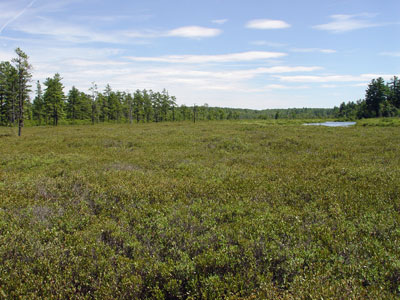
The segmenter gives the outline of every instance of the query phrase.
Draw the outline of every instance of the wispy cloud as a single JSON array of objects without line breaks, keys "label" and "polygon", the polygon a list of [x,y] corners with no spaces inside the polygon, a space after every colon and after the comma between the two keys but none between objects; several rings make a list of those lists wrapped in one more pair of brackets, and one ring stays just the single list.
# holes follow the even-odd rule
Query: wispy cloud
[{"label": "wispy cloud", "polygon": [[75,59],[66,60],[65,63],[71,66],[78,67],[85,67],[83,68],[90,67],[108,67],[123,66],[128,64],[128,62],[125,62],[113,60],[93,60],[79,59],[75,58]]},{"label": "wispy cloud", "polygon": [[351,15],[347,14],[338,14],[336,15],[332,15],[331,18],[333,21],[328,23],[319,25],[313,26],[314,29],[329,31],[335,33],[341,33],[361,29],[386,25],[384,24],[375,23],[370,20],[373,15],[369,14],[355,14]]},{"label": "wispy cloud", "polygon": [[314,53],[316,52],[328,54],[336,53],[337,51],[332,49],[328,49],[314,48],[293,48],[289,51],[301,53]]},{"label": "wispy cloud", "polygon": [[260,60],[265,60],[269,59],[282,57],[287,55],[286,53],[278,52],[256,51],[251,51],[247,52],[233,53],[228,54],[206,55],[171,55],[155,57],[148,57],[134,56],[128,57],[131,61],[148,62],[178,63],[184,63],[189,64],[196,63],[215,63],[238,62],[246,62]]},{"label": "wispy cloud", "polygon": [[15,25],[12,29],[33,35],[38,35],[47,36],[57,40],[59,40],[77,43],[98,42],[117,43],[121,42],[121,37],[117,35],[113,35],[105,32],[98,32],[86,27],[62,22],[58,22],[48,18],[38,17],[33,20]]},{"label": "wispy cloud", "polygon": [[336,88],[339,86],[336,84],[322,84],[321,87],[324,88]]},{"label": "wispy cloud", "polygon": [[33,35],[45,35],[54,39],[59,40],[77,43],[99,42],[112,43],[121,43],[125,44],[134,43],[138,40],[159,38],[164,37],[175,37],[190,38],[194,39],[214,37],[222,33],[222,30],[218,29],[196,26],[191,26],[181,27],[170,30],[164,31],[148,29],[146,30],[134,30],[104,31],[95,30],[84,25],[78,25],[56,21],[49,18],[37,17],[29,21],[18,24],[13,26],[13,30],[19,31]]},{"label": "wispy cloud", "polygon": [[8,51],[4,51],[0,50],[0,62],[5,61],[10,61],[12,58],[13,57],[12,52]]},{"label": "wispy cloud", "polygon": [[229,20],[227,19],[215,19],[217,20],[212,20],[212,23],[220,25],[224,24]]},{"label": "wispy cloud", "polygon": [[[121,50],[117,49],[110,49],[104,50],[92,48],[76,48],[49,48],[45,54],[38,49],[32,53],[32,62],[35,66],[34,79],[41,80],[52,76],[56,72],[60,72],[63,78],[63,82],[67,90],[74,84],[77,88],[85,90],[90,86],[90,82],[95,81],[101,86],[109,83],[113,88],[130,91],[143,88],[159,90],[166,87],[178,96],[183,95],[183,91],[195,90],[204,92],[211,91],[233,91],[245,93],[259,93],[276,90],[290,90],[290,85],[276,84],[273,77],[279,74],[294,73],[302,74],[322,70],[320,66],[278,66],[249,68],[243,69],[236,64],[242,61],[243,57],[237,53],[215,56],[191,56],[190,61],[194,64],[177,64],[172,68],[168,65],[164,65],[162,60],[161,65],[147,64],[133,59],[120,58]],[[259,87],[253,84],[251,80],[257,77],[271,83],[266,86]],[[211,61],[221,63],[216,65],[202,63]],[[225,65],[226,62],[235,62],[235,65]],[[260,57],[270,57],[266,54]],[[113,58],[116,53],[117,57]],[[246,61],[250,58],[246,57]]]},{"label": "wispy cloud", "polygon": [[313,83],[327,83],[348,82],[352,82],[369,81],[375,78],[381,77],[387,80],[393,77],[393,75],[385,74],[362,74],[357,76],[351,75],[298,75],[294,76],[276,75],[274,76],[284,82],[295,82],[300,83],[298,82]]},{"label": "wispy cloud", "polygon": [[[279,67],[261,68],[229,71],[231,70],[220,71],[206,70],[198,70],[190,67],[176,68],[147,68],[143,69],[133,68],[137,72],[121,71],[119,76],[112,79],[116,82],[124,83],[125,81],[132,82],[139,84],[146,83],[151,85],[155,82],[162,86],[163,84],[172,87],[187,88],[206,91],[213,90],[223,90],[247,92],[258,92],[283,89],[287,89],[288,86],[277,84],[272,84],[259,88],[255,88],[248,84],[251,79],[264,74],[273,74],[291,72],[309,72],[321,68],[317,67],[306,67],[298,66],[294,67],[284,66]],[[115,72],[120,72],[116,68]]]},{"label": "wispy cloud", "polygon": [[6,27],[10,24],[16,20],[22,15],[30,8],[32,7],[32,5],[37,1],[35,0],[34,0],[30,2],[25,8],[20,11],[4,24],[0,27],[0,35]]},{"label": "wispy cloud", "polygon": [[261,19],[250,20],[246,25],[246,28],[255,29],[260,29],[264,30],[269,29],[282,29],[291,27],[291,25],[281,20]]},{"label": "wispy cloud", "polygon": [[295,86],[291,85],[273,84],[269,84],[264,87],[265,90],[292,90],[305,89],[309,88],[309,86],[303,85],[299,85]]},{"label": "wispy cloud", "polygon": [[278,48],[280,47],[284,47],[287,45],[283,43],[271,42],[263,40],[255,40],[257,41],[253,41],[249,43],[256,46],[265,46]]},{"label": "wispy cloud", "polygon": [[203,27],[197,26],[185,26],[187,27],[182,27],[171,30],[167,32],[166,36],[180,37],[189,38],[199,38],[214,37],[219,35],[223,32],[220,29]]},{"label": "wispy cloud", "polygon": [[400,57],[400,51],[396,52],[381,52],[380,55],[387,56],[396,57]]},{"label": "wispy cloud", "polygon": [[172,76],[176,79],[177,77],[188,78],[200,78],[216,80],[239,81],[248,80],[260,75],[267,74],[291,73],[304,72],[311,72],[322,69],[321,67],[313,66],[314,67],[296,66],[274,66],[276,67],[264,68],[253,68],[253,69],[216,71],[210,70],[199,70],[187,68],[174,69],[166,68],[151,68],[147,71],[156,74],[162,74],[160,76]]}]

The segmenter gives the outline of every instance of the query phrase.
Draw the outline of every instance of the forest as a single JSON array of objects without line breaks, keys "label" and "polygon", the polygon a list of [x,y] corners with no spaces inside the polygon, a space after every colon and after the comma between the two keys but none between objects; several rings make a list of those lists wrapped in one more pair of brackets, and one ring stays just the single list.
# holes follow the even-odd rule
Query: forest
[{"label": "forest", "polygon": [[389,82],[385,83],[384,79],[380,77],[371,81],[366,91],[365,99],[361,99],[357,101],[342,102],[340,106],[334,108],[334,115],[339,118],[349,119],[351,120],[367,118],[390,117],[400,116],[400,79],[395,75]]},{"label": "forest", "polygon": [[28,57],[21,49],[16,50],[17,57],[10,62],[0,62],[0,125],[13,125],[19,121],[23,127],[24,121],[32,125],[57,125],[63,122],[74,123],[80,123],[117,122],[154,122],[188,120],[208,120],[239,119],[238,111],[226,108],[214,108],[207,105],[188,107],[184,105],[178,106],[176,102],[176,97],[169,95],[168,91],[157,92],[150,90],[137,90],[133,93],[113,91],[110,85],[106,86],[103,92],[99,91],[97,85],[93,82],[89,94],[80,91],[74,86],[65,94],[61,75],[57,73],[52,78],[48,78],[43,82],[44,90],[40,81],[36,81],[35,96],[31,103],[29,95],[33,88],[30,83],[32,66],[28,62]]},{"label": "forest", "polygon": [[[342,103],[340,107],[328,108],[298,108],[257,110],[249,109],[210,107],[206,104],[189,106],[183,105],[177,105],[176,97],[170,95],[166,89],[160,92],[149,90],[137,90],[133,93],[114,91],[108,83],[102,92],[93,81],[89,93],[82,92],[74,86],[65,94],[61,75],[57,73],[51,78],[47,78],[42,84],[37,80],[34,92],[31,81],[32,75],[32,66],[28,63],[29,56],[19,48],[15,50],[16,58],[0,63],[0,124],[4,126],[13,126],[18,122],[19,134],[24,125],[92,124],[101,122],[128,123],[194,120],[221,120],[244,119],[290,119],[335,118],[348,119],[398,116],[400,107],[400,81],[396,76],[387,85],[382,78],[373,79],[367,89],[365,99],[354,102]],[[32,91],[35,95],[32,102],[30,96]]]}]

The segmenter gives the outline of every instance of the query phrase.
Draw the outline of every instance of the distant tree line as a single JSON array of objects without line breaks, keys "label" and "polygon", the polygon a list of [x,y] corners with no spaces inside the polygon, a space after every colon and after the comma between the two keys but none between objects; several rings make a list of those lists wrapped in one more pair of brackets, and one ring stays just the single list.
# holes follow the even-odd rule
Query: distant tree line
[{"label": "distant tree line", "polygon": [[137,90],[133,93],[114,91],[108,84],[101,93],[93,82],[89,93],[81,92],[74,86],[65,94],[61,76],[57,73],[52,78],[48,78],[43,82],[44,90],[41,83],[37,80],[35,95],[32,103],[29,96],[31,89],[31,66],[28,62],[28,57],[20,48],[15,49],[16,57],[10,61],[0,62],[0,125],[7,126],[14,126],[18,123],[19,135],[26,119],[33,125],[57,125],[61,122],[73,123],[82,122],[90,123],[105,122],[156,122],[194,120],[260,119],[341,118],[351,119],[362,118],[400,116],[400,80],[396,77],[386,84],[382,78],[373,79],[367,89],[365,99],[354,102],[343,103],[339,106],[332,109],[326,108],[301,108],[257,110],[210,107],[206,104],[199,106],[176,105],[176,97],[170,96],[167,90],[160,92],[149,90]]},{"label": "distant tree line", "polygon": [[241,119],[315,119],[334,118],[334,112],[332,108],[289,108],[287,109],[269,109],[261,110],[239,109],[235,109],[238,113]]},{"label": "distant tree line", "polygon": [[347,119],[376,118],[374,117],[389,117],[400,116],[400,81],[398,77],[394,76],[389,82],[385,83],[384,79],[380,77],[376,79],[373,79],[366,90],[365,99],[361,99],[355,102],[351,101],[346,103],[344,102],[338,107],[334,107],[334,113],[335,117]]},{"label": "distant tree line", "polygon": [[28,120],[31,125],[58,125],[61,121],[70,123],[85,121],[93,123],[102,122],[161,122],[166,121],[239,119],[238,111],[226,108],[208,107],[208,105],[196,106],[177,105],[175,96],[171,96],[165,88],[161,93],[150,90],[137,90],[133,93],[114,91],[108,84],[103,91],[99,91],[97,85],[93,83],[89,94],[80,91],[74,86],[65,94],[61,76],[57,73],[51,78],[47,78],[42,85],[38,80],[36,84],[35,96],[32,103],[29,97],[30,90],[31,67],[28,63],[28,56],[18,48],[16,51],[17,57],[10,62],[0,62],[0,125],[7,126],[14,126],[17,121],[21,129],[24,124],[24,120]]}]

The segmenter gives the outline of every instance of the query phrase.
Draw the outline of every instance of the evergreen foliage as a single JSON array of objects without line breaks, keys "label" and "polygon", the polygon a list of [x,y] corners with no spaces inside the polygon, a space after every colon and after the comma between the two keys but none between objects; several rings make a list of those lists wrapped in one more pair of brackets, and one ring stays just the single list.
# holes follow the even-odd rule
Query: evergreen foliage
[{"label": "evergreen foliage", "polygon": [[[304,108],[270,109],[261,110],[211,107],[206,104],[189,106],[183,105],[177,105],[175,96],[170,95],[166,89],[160,92],[151,90],[137,90],[133,93],[115,91],[108,83],[103,92],[99,92],[97,85],[93,82],[89,94],[82,92],[73,86],[65,96],[61,75],[56,73],[52,78],[46,78],[44,93],[39,81],[36,85],[36,94],[32,104],[29,100],[28,94],[29,92],[30,66],[27,61],[28,57],[18,48],[16,52],[19,58],[9,62],[0,62],[0,125],[14,125],[17,120],[30,119],[30,124],[41,125],[57,125],[61,122],[66,123],[78,123],[82,122],[94,124],[98,122],[131,123],[174,121],[257,119],[322,119],[327,118],[356,119],[376,117],[390,117],[399,115],[400,107],[400,80],[396,76],[387,83],[381,78],[373,79],[367,88],[365,99],[361,99],[355,102],[341,103],[339,107],[329,108]],[[24,99],[22,107],[20,99]],[[20,106],[23,111],[21,116]]]},{"label": "evergreen foliage", "polygon": [[343,102],[340,106],[334,108],[334,116],[345,119],[356,119],[380,117],[389,117],[400,116],[400,81],[395,75],[389,83],[385,83],[383,78],[373,79],[368,86],[364,100],[361,99],[356,102],[350,101],[347,103]]}]

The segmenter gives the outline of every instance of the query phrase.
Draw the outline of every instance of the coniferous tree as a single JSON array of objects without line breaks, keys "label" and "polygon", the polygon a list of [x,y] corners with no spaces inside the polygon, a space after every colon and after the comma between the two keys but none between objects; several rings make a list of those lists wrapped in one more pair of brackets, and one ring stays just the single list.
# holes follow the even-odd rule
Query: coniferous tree
[{"label": "coniferous tree", "polygon": [[75,120],[78,119],[78,115],[80,114],[81,98],[81,95],[78,89],[74,86],[73,86],[69,92],[68,94],[66,106],[66,117],[71,120]]},{"label": "coniferous tree", "polygon": [[143,96],[141,91],[140,90],[136,90],[135,94],[134,92],[133,105],[133,111],[136,118],[136,122],[139,123],[143,114]]},{"label": "coniferous tree", "polygon": [[151,98],[151,96],[147,90],[143,90],[142,92],[143,98],[143,109],[145,117],[147,122],[150,122],[152,114],[153,114],[153,108]]},{"label": "coniferous tree", "polygon": [[44,95],[44,99],[46,115],[53,120],[53,126],[57,126],[60,120],[64,114],[65,100],[65,96],[63,90],[63,86],[61,82],[62,78],[57,72],[53,78],[47,78],[44,84],[46,88]]},{"label": "coniferous tree", "polygon": [[156,92],[150,91],[150,95],[154,114],[154,120],[155,122],[159,122],[162,121],[162,105],[161,94],[158,92]]},{"label": "coniferous tree", "polygon": [[172,121],[175,121],[175,110],[177,106],[176,102],[176,98],[177,97],[174,96],[170,97],[170,101],[169,102],[172,112]]},{"label": "coniferous tree", "polygon": [[83,120],[86,119],[90,119],[91,115],[91,96],[83,92],[80,92],[80,94],[79,99],[80,99],[79,103],[80,103],[78,112],[77,113],[77,119]]},{"label": "coniferous tree", "polygon": [[22,128],[24,125],[25,109],[24,111],[25,105],[29,100],[30,85],[29,84],[32,76],[30,71],[32,67],[28,62],[28,57],[19,47],[15,51],[18,56],[11,61],[15,64],[15,68],[17,72],[17,86],[16,90],[17,94],[18,109],[17,113],[18,123],[18,136],[21,136]]},{"label": "coniferous tree", "polygon": [[98,104],[97,106],[98,98],[98,94],[97,86],[94,81],[93,83],[92,81],[92,85],[89,90],[91,91],[91,117],[92,125],[94,125],[98,115]]},{"label": "coniferous tree", "polygon": [[170,108],[170,97],[166,89],[163,89],[162,93],[159,96],[161,115],[161,119],[162,121],[166,121],[169,108]]},{"label": "coniferous tree", "polygon": [[11,114],[12,109],[12,105],[14,94],[12,89],[14,85],[15,86],[16,72],[15,68],[8,62],[1,62],[0,65],[0,125],[6,125],[13,122],[11,120],[12,112]]},{"label": "coniferous tree", "polygon": [[40,82],[38,81],[37,80],[36,96],[33,101],[33,109],[32,107],[33,113],[33,119],[36,120],[38,125],[41,125],[45,118],[44,103],[43,94]]},{"label": "coniferous tree", "polygon": [[400,109],[400,79],[396,76],[394,76],[391,81],[388,85],[389,89],[389,95],[388,99],[392,105],[398,109]]},{"label": "coniferous tree", "polygon": [[365,99],[367,111],[370,117],[378,117],[381,115],[380,112],[381,104],[382,104],[386,101],[387,97],[387,91],[388,91],[387,87],[384,82],[383,78],[379,77],[380,78],[375,79],[374,78],[368,86],[368,88],[366,91],[366,95]]},{"label": "coniferous tree", "polygon": [[0,65],[0,99],[1,103],[0,112],[0,120],[2,125],[7,125],[11,124],[14,125],[16,119],[17,107],[17,71],[14,67],[10,62],[2,62]]},{"label": "coniferous tree", "polygon": [[131,94],[130,93],[126,93],[124,96],[124,102],[126,109],[126,119],[130,121],[129,122],[131,125],[133,122],[133,98]]}]

